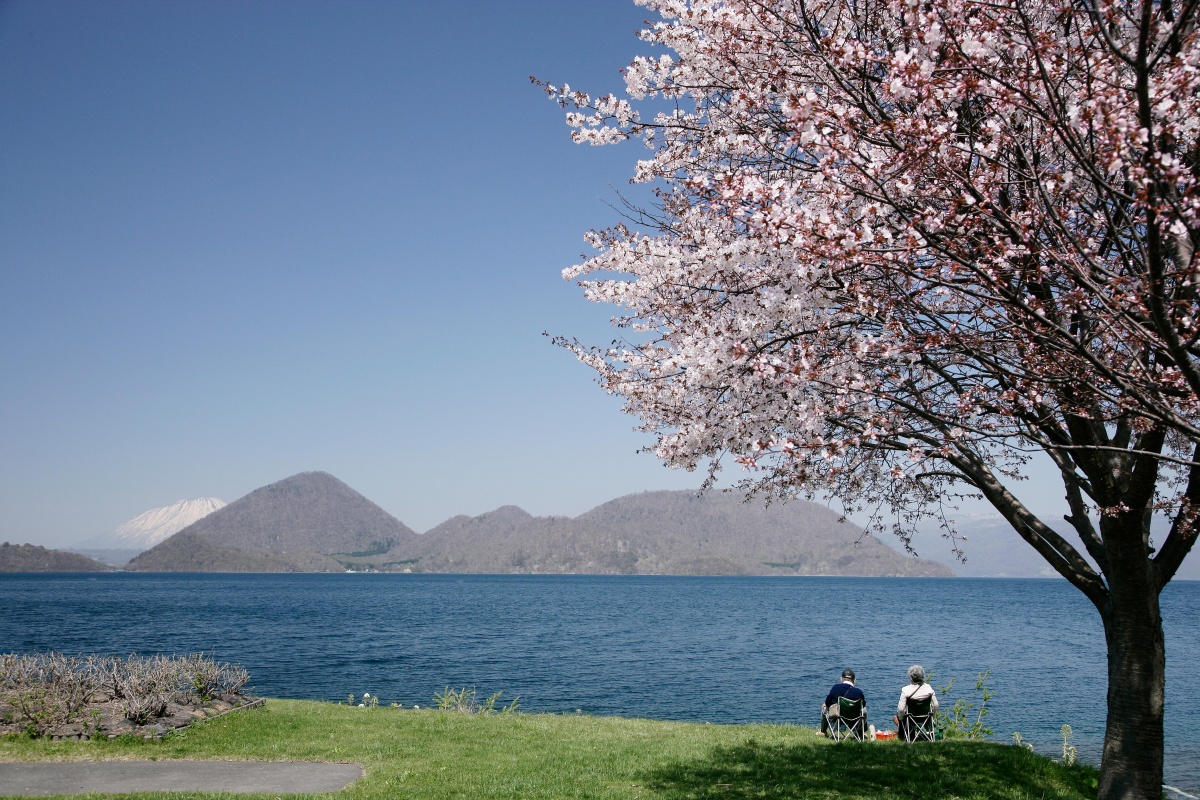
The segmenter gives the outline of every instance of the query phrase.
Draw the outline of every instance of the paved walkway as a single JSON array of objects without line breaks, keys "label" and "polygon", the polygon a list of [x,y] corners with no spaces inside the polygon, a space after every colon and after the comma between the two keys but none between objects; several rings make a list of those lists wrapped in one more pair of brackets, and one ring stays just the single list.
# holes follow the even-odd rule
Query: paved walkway
[{"label": "paved walkway", "polygon": [[225,792],[234,793],[315,794],[339,791],[364,775],[362,765],[338,763],[161,760],[157,761],[120,761],[0,763],[0,796],[35,796],[94,793],[173,792]]}]

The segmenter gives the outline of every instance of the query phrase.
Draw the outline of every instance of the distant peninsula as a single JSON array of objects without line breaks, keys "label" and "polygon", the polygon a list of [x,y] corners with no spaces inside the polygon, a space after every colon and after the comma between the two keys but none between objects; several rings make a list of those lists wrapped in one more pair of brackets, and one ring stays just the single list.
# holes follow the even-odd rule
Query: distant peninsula
[{"label": "distant peninsula", "polygon": [[765,506],[730,493],[714,492],[699,496],[687,491],[648,492],[617,498],[577,517],[536,517],[513,505],[475,517],[457,516],[419,535],[331,474],[308,471],[259,489],[211,513],[134,558],[125,569],[158,572],[302,572],[371,571],[451,573],[729,575],[953,576],[948,566],[898,553],[820,504],[796,501]]},{"label": "distant peninsula", "polygon": [[113,571],[113,567],[79,554],[46,548],[30,544],[11,544],[5,541],[0,547],[0,572],[90,572]]}]

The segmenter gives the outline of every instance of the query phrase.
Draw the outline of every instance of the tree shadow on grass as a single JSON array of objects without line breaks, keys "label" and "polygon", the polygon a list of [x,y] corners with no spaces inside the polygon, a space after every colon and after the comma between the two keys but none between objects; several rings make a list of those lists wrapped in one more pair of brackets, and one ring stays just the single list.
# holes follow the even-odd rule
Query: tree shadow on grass
[{"label": "tree shadow on grass", "polygon": [[933,800],[940,798],[1026,798],[1076,800],[1095,797],[1094,770],[1088,767],[1065,769],[1043,757],[1018,747],[980,742],[944,742],[932,745],[870,744],[811,745],[763,744],[750,740],[738,746],[717,748],[701,759],[676,763],[651,771],[642,776],[651,797],[672,800],[707,798],[771,800],[787,798],[835,798],[839,800],[898,798]]}]

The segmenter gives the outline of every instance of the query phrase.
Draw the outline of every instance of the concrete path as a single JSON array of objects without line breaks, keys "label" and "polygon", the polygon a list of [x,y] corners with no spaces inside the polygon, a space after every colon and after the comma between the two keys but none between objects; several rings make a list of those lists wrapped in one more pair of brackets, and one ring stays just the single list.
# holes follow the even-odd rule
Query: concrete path
[{"label": "concrete path", "polygon": [[155,761],[124,761],[0,763],[0,796],[35,796],[94,793],[173,792],[211,792],[293,794],[315,794],[339,791],[364,775],[362,765],[338,763],[159,760]]}]

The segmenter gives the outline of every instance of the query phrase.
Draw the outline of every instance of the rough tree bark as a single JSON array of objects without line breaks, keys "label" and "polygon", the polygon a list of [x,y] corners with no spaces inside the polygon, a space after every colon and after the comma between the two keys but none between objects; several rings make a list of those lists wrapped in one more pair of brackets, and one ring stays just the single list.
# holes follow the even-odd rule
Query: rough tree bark
[{"label": "rough tree bark", "polygon": [[[1134,530],[1109,538],[1107,544],[1117,566],[1108,573],[1110,599],[1098,608],[1104,625],[1108,657],[1107,722],[1103,748],[1101,780],[1097,796],[1106,800],[1150,800],[1162,796],[1163,774],[1165,664],[1164,634],[1159,609],[1159,592],[1144,555],[1145,548],[1136,529],[1141,523],[1134,519]],[[1122,558],[1121,549],[1141,550],[1140,559]]]}]

